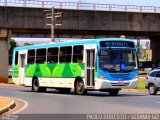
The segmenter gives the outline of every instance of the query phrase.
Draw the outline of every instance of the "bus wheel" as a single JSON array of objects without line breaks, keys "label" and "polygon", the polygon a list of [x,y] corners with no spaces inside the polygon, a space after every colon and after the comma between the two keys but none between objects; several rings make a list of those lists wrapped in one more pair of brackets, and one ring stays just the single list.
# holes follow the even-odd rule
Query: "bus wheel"
[{"label": "bus wheel", "polygon": [[115,96],[119,93],[119,89],[111,89],[109,92],[109,93],[111,96]]},{"label": "bus wheel", "polygon": [[39,82],[37,78],[34,78],[32,82],[32,91],[37,92],[45,92],[47,88],[43,87],[39,87]]},{"label": "bus wheel", "polygon": [[157,93],[157,87],[156,89],[155,85],[151,84],[150,83],[149,88],[148,90],[150,95],[156,95]]},{"label": "bus wheel", "polygon": [[87,92],[87,90],[85,90],[84,85],[84,84],[83,80],[77,80],[75,86],[75,92],[80,95],[86,94]]}]

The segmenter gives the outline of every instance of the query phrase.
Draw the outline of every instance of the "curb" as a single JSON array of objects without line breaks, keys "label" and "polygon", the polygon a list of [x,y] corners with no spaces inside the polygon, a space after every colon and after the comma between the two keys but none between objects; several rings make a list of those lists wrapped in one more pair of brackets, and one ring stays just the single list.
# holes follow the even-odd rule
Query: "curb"
[{"label": "curb", "polygon": [[1,109],[0,110],[0,115],[1,115],[6,112],[15,107],[16,105],[14,100],[12,100],[12,102]]}]

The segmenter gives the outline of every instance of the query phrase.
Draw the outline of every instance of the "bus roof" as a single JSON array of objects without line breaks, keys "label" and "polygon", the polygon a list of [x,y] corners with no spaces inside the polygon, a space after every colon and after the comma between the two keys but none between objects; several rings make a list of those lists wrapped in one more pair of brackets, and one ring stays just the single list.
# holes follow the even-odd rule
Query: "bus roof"
[{"label": "bus roof", "polygon": [[118,41],[116,40],[124,41],[128,41],[133,42],[133,40],[124,38],[99,38],[97,39],[86,39],[78,40],[76,39],[71,41],[61,42],[52,42],[48,43],[40,44],[35,45],[27,46],[18,47],[14,48],[14,51],[22,50],[35,49],[41,48],[54,47],[69,46],[73,45],[77,45],[92,44],[96,44],[100,41]]}]

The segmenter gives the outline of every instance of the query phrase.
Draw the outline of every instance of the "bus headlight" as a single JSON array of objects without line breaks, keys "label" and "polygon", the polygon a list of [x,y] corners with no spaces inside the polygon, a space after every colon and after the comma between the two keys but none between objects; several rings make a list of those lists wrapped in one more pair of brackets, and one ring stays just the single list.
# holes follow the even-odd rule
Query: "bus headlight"
[{"label": "bus headlight", "polygon": [[103,79],[108,79],[102,74],[100,74],[100,78]]}]

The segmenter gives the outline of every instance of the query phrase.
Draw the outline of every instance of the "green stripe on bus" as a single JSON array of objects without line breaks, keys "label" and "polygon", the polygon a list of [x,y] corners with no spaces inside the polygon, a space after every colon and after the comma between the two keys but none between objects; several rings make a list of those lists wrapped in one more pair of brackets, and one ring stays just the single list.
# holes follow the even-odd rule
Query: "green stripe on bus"
[{"label": "green stripe on bus", "polygon": [[[38,64],[26,65],[25,76],[28,77],[36,76],[39,77],[75,77],[79,76],[82,77],[82,73],[84,70],[84,64],[80,63],[64,63],[60,64]],[[18,65],[14,65],[14,72],[13,76],[16,77],[20,76],[19,75],[19,67]],[[96,70],[94,73],[94,77],[96,78],[98,77],[98,73]]]},{"label": "green stripe on bus", "polygon": [[76,63],[63,63],[61,64],[41,64],[31,65],[27,65],[26,68],[27,68],[25,73],[26,77],[30,77],[34,76],[41,77],[71,77],[82,76],[82,72],[84,69],[84,64]]},{"label": "green stripe on bus", "polygon": [[62,74],[64,70],[65,64],[57,64],[53,70],[52,72],[52,76],[57,77],[63,77]]},{"label": "green stripe on bus", "polygon": [[13,70],[13,75],[14,77],[18,77],[19,75],[19,66],[18,65],[14,65]]}]

